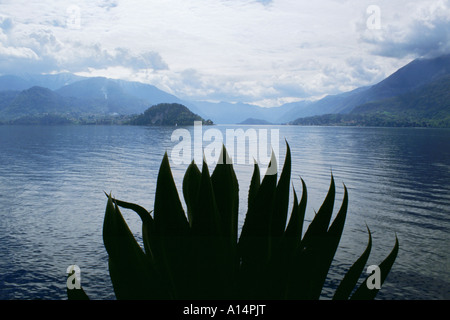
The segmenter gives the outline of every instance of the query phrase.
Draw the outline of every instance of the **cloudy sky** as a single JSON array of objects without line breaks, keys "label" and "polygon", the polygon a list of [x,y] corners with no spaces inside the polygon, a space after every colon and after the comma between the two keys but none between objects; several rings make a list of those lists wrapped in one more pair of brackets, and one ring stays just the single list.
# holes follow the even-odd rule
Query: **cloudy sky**
[{"label": "cloudy sky", "polygon": [[0,74],[17,73],[54,73],[66,71],[86,76],[101,76],[146,82],[184,99],[218,101],[239,101],[267,106],[277,106],[283,103],[305,99],[312,99],[376,83],[415,58],[436,56],[450,52],[450,0],[329,0],[319,1],[287,0],[148,0],[40,1],[0,0]]}]

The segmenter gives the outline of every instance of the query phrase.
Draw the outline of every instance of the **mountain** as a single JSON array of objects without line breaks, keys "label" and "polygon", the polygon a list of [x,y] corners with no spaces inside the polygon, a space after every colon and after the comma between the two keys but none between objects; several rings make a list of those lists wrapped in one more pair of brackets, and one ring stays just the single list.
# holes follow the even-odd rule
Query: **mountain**
[{"label": "mountain", "polygon": [[[444,75],[450,74],[450,54],[430,59],[418,59],[414,60],[391,75],[384,80],[373,86],[366,93],[367,98],[365,99],[372,101],[397,96],[417,88],[438,79]],[[348,109],[345,111],[352,111]]]},{"label": "mountain", "polygon": [[155,105],[149,108],[142,114],[136,117],[128,123],[134,125],[160,125],[165,126],[188,125],[193,125],[194,121],[201,121],[205,124],[210,124],[212,123],[203,119],[198,115],[191,112],[186,106],[180,104],[172,103],[174,104],[163,103],[161,104]]},{"label": "mountain", "polygon": [[7,105],[0,109],[0,117],[4,119],[10,119],[19,118],[25,116],[31,116],[50,113],[55,114],[64,114],[73,110],[73,105],[65,99],[51,90],[43,87],[35,86],[20,92],[13,92],[9,91],[9,94],[4,92],[0,95],[2,103]]},{"label": "mountain", "polygon": [[140,101],[127,101],[121,97],[117,97],[117,99],[106,100],[92,98],[78,97],[67,97],[47,88],[34,86],[28,89],[20,91],[0,91],[0,119],[9,121],[17,119],[21,117],[34,117],[46,114],[59,115],[83,116],[94,115],[105,115],[117,113],[122,110],[121,106],[131,106],[129,109],[138,111],[149,107],[149,103],[144,103]]},{"label": "mountain", "polygon": [[[174,103],[186,106],[191,112],[220,124],[238,124],[252,118],[276,124],[289,123],[296,119],[328,114],[355,114],[353,110],[363,110],[358,107],[366,104],[365,108],[382,108],[366,105],[375,102],[385,105],[389,103],[384,100],[411,94],[423,86],[434,82],[446,75],[450,74],[450,54],[432,59],[417,59],[404,66],[382,81],[372,86],[358,88],[348,92],[327,96],[317,101],[303,101],[285,104],[279,107],[267,108],[244,103],[192,101],[184,101],[151,85],[130,81],[109,79],[102,77],[89,78],[77,76],[69,73],[38,75],[23,74],[19,75],[0,75],[0,121],[8,120],[23,116],[31,116],[43,113],[73,114],[77,116],[110,117],[119,115],[124,117],[143,113],[151,106],[163,103]],[[389,102],[398,105],[398,99],[408,99],[404,96]]]},{"label": "mountain", "polygon": [[[80,118],[89,119],[89,123],[99,123],[101,117],[110,119],[111,116],[122,115],[121,122],[124,116],[140,114],[152,106],[161,103],[182,103],[180,99],[153,86],[137,82],[111,79],[100,77],[89,78],[81,77],[68,73],[49,75],[6,75],[0,76],[0,121],[19,123],[18,119],[22,117],[29,123],[43,121],[50,121],[54,120],[59,123],[57,116],[69,117],[77,122]],[[44,114],[47,118],[43,119]]]},{"label": "mountain", "polygon": [[177,97],[159,89],[151,85],[133,81],[113,80],[126,94],[148,102],[152,105],[163,103],[181,103],[182,101]]},{"label": "mountain", "polygon": [[35,86],[43,87],[48,89],[55,90],[61,87],[86,78],[84,77],[74,75],[70,73],[62,73],[58,74],[26,74],[8,75],[4,75],[0,76],[0,91],[12,90],[19,91],[25,90]]},{"label": "mountain", "polygon": [[85,77],[79,76],[66,72],[55,74],[22,74],[18,75],[23,79],[34,86],[38,86],[47,88],[53,90],[59,89],[63,86],[68,85],[81,80],[88,79]]},{"label": "mountain", "polygon": [[301,118],[327,114],[351,113],[354,108],[372,101],[376,101],[394,97],[412,91],[419,87],[435,80],[446,74],[450,74],[450,55],[446,55],[431,59],[417,59],[404,66],[382,81],[374,85],[357,88],[351,91],[333,95],[329,95],[317,101],[302,101],[285,104],[279,107],[269,108],[264,108],[253,105],[241,103],[232,103],[222,102],[218,103],[204,102],[193,102],[194,106],[198,110],[198,114],[211,119],[216,123],[225,124],[233,124],[240,123],[249,118],[259,119],[273,123],[289,123],[296,119]]},{"label": "mountain", "polygon": [[178,98],[154,87],[154,86],[146,84],[121,80],[110,79],[102,77],[95,77],[75,82],[60,88],[55,91],[62,96],[76,98],[84,100],[88,104],[92,104],[96,106],[106,113],[137,114],[144,112],[150,106],[161,103],[169,103],[182,102]]},{"label": "mountain", "polygon": [[392,97],[369,102],[358,106],[352,109],[351,113],[328,114],[310,117],[300,118],[290,123],[300,125],[342,125],[375,126],[405,126],[428,127],[450,127],[450,73],[427,83],[419,86],[405,93]]},{"label": "mountain", "polygon": [[110,114],[114,113],[125,114],[137,114],[142,112],[152,105],[151,102],[140,99],[129,94],[114,80],[101,77],[95,77],[75,82],[55,90],[55,92],[64,97],[79,101],[78,104],[90,107],[89,108],[91,113],[99,113]]},{"label": "mountain", "polygon": [[415,119],[420,120],[426,123],[434,123],[440,126],[450,126],[450,73],[431,82],[418,87],[411,91],[394,97],[371,102],[355,107],[350,114],[381,114],[411,119]]},{"label": "mountain", "polygon": [[7,91],[0,91],[0,115],[2,112],[2,110],[6,109],[14,100],[18,95],[19,95],[20,91],[15,91],[9,90]]},{"label": "mountain", "polygon": [[178,103],[186,106],[195,113],[199,114],[199,110],[196,108],[195,104],[189,101],[184,101],[175,96],[157,88],[152,85],[139,82],[105,78],[106,77],[98,77],[94,78],[86,78],[80,81],[61,87],[56,91],[61,95],[69,97],[79,97],[96,99],[98,101],[109,100],[108,104],[127,106],[121,110],[116,106],[111,107],[117,112],[128,114],[139,114],[143,112],[150,106],[162,103]]},{"label": "mountain", "polygon": [[297,108],[297,111],[290,114],[291,118],[288,122],[293,119],[318,115],[344,113],[349,113],[357,106],[370,102],[393,97],[406,93],[435,80],[446,74],[450,74],[450,54],[430,59],[417,59],[404,66],[382,81],[372,86],[358,88],[352,91],[340,94],[327,96],[320,100],[313,102],[308,105]]}]

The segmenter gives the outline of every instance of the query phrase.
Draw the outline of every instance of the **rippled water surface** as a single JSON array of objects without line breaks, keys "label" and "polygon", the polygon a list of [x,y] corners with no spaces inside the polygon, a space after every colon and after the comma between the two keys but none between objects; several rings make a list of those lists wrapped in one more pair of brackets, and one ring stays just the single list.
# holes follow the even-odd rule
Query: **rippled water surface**
[{"label": "rippled water surface", "polygon": [[[114,299],[107,264],[107,255],[102,242],[102,226],[106,200],[104,191],[110,192],[119,199],[138,203],[150,210],[153,206],[156,178],[164,151],[170,152],[177,143],[170,141],[174,128],[114,126],[0,126],[0,299],[66,299],[66,268],[76,263],[81,269],[81,283],[92,299]],[[279,161],[282,165],[285,150],[284,139],[288,140],[292,153],[293,187],[301,194],[300,176],[304,179],[308,188],[308,203],[306,220],[310,221],[322,203],[329,186],[331,173],[335,177],[337,192],[336,212],[342,199],[344,182],[349,192],[349,210],[343,236],[330,272],[323,298],[329,299],[339,279],[364,250],[368,239],[366,224],[373,233],[373,245],[368,264],[379,264],[393,247],[396,234],[400,243],[400,251],[396,262],[377,299],[450,299],[450,130],[435,129],[308,127],[285,126],[281,127],[223,126],[213,127],[224,133],[228,129],[279,130]],[[252,164],[236,164],[235,168],[240,185],[240,222],[242,226],[246,208],[248,187],[253,168]],[[140,241],[140,220],[134,212],[124,211],[123,215]],[[173,174],[180,192],[183,175],[187,165],[172,163]]]}]

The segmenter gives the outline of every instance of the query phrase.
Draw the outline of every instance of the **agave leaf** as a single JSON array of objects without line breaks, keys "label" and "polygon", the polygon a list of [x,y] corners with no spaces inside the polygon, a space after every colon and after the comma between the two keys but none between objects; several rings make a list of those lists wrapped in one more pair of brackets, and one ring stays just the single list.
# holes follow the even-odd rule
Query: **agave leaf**
[{"label": "agave leaf", "polygon": [[[382,285],[386,279],[398,254],[399,246],[397,235],[394,247],[388,256],[381,262],[379,266],[380,272],[380,284]],[[374,288],[369,290],[368,283],[371,276],[368,276],[351,297],[350,300],[373,300],[376,296],[379,291],[379,289]]]},{"label": "agave leaf", "polygon": [[284,234],[285,238],[289,240],[292,244],[289,251],[291,252],[296,249],[297,249],[300,244],[301,240],[307,201],[307,188],[305,183],[303,179],[301,179],[302,185],[302,197],[299,204],[295,205],[297,202],[297,196],[294,189],[294,204],[288,225]]},{"label": "agave leaf", "polygon": [[154,212],[155,228],[158,235],[167,237],[172,236],[182,236],[188,234],[189,227],[178,193],[170,167],[168,156],[166,151],[160,167],[157,182],[155,198]]},{"label": "agave leaf", "polygon": [[158,257],[162,270],[167,278],[174,297],[178,297],[184,293],[187,286],[186,280],[188,272],[186,267],[189,263],[189,251],[190,245],[188,241],[189,229],[189,225],[180,200],[170,167],[168,156],[166,151],[161,164],[158,175],[155,195],[154,214],[155,236],[157,240],[158,246],[154,251]]},{"label": "agave leaf", "polygon": [[[249,207],[246,216],[239,241],[239,245],[242,257],[244,261],[248,259],[254,260],[260,262],[267,261],[270,253],[270,232],[275,195],[276,190],[277,176],[276,174],[266,174],[258,189],[253,202],[253,205]],[[273,153],[269,167],[275,166],[274,165],[275,158]]]},{"label": "agave leaf", "polygon": [[187,206],[187,210],[188,218],[190,226],[192,226],[192,217],[193,213],[191,213],[197,209],[194,208],[197,203],[198,195],[201,179],[201,173],[196,164],[192,160],[192,162],[188,167],[185,174],[183,181],[183,195]]},{"label": "agave leaf", "polygon": [[310,277],[311,288],[308,294],[308,299],[319,299],[327,275],[340,241],[345,222],[348,206],[348,194],[347,189],[344,184],[344,198],[341,207],[332,224],[326,233],[322,238],[316,238],[317,246],[318,249],[314,252],[315,256],[314,260],[316,264],[312,271],[311,278]]},{"label": "agave leaf", "polygon": [[286,268],[288,266],[297,246],[300,242],[301,238],[301,226],[298,220],[299,216],[298,211],[299,211],[299,207],[297,195],[295,189],[293,190],[294,196],[294,201],[291,214],[290,222],[286,231],[281,238],[279,243],[274,248],[267,270],[265,277],[266,281],[265,293],[269,299],[276,299],[282,296],[285,290],[286,283],[287,279]]},{"label": "agave leaf", "polygon": [[[307,188],[305,183],[303,179],[301,179],[302,185],[302,196],[299,204],[296,207],[297,200],[294,201],[294,205],[288,225],[284,234],[285,242],[286,259],[287,263],[288,269],[284,271],[285,275],[285,281],[283,284],[283,288],[284,294],[280,293],[280,296],[284,296],[287,290],[286,281],[289,275],[289,271],[292,265],[292,261],[301,243],[302,237],[302,233],[307,202]],[[297,197],[294,188],[294,197]]]},{"label": "agave leaf", "polygon": [[[130,209],[136,212],[140,217],[142,221],[142,226],[143,242],[145,251],[154,261],[154,256],[152,252],[152,242],[151,238],[153,237],[154,231],[154,222],[152,217],[148,211],[144,208],[136,204],[127,202],[112,198],[113,202],[117,204],[120,207]],[[105,193],[107,197],[109,195]]]},{"label": "agave leaf", "polygon": [[272,226],[271,230],[274,237],[281,237],[285,230],[289,203],[290,187],[291,165],[291,154],[289,145],[286,141],[286,153],[285,160],[284,164],[276,190],[275,201],[275,206],[273,215],[272,220]]},{"label": "agave leaf", "polygon": [[[275,268],[273,277],[275,277],[275,282],[279,285],[272,285],[277,288],[270,290],[277,293],[277,297],[283,297],[286,292],[286,287],[291,263],[300,244],[306,207],[307,197],[307,191],[306,186],[303,180],[302,181],[303,190],[302,197],[299,204],[295,188],[293,189],[294,195],[294,201],[291,214],[288,225],[283,235],[281,244],[278,251],[278,254],[274,256],[272,264],[275,264]],[[280,275],[276,277],[275,272]]]},{"label": "agave leaf", "polygon": [[193,212],[192,221],[192,232],[193,236],[211,236],[221,234],[221,224],[220,215],[217,206],[208,166],[205,160],[203,162],[199,190],[197,200],[197,210]]},{"label": "agave leaf", "polygon": [[82,288],[78,289],[67,289],[67,292],[68,300],[90,300],[89,298]]},{"label": "agave leaf", "polygon": [[239,195],[239,188],[237,179],[229,156],[226,150],[225,146],[223,146],[220,157],[221,161],[216,166],[211,176],[211,180],[214,192],[214,195],[219,213],[221,218],[222,228],[223,235],[228,238],[231,247],[235,247],[237,242]]},{"label": "agave leaf", "polygon": [[236,175],[230,158],[226,150],[225,146],[223,146],[220,157],[220,160],[216,166],[211,176],[211,181],[218,210],[220,216],[221,228],[221,232],[224,238],[224,257],[223,268],[229,272],[224,275],[228,283],[232,283],[235,278],[238,271],[239,261],[237,254],[238,221],[239,207],[239,187]]},{"label": "agave leaf", "polygon": [[255,202],[255,199],[259,189],[261,183],[260,176],[260,171],[258,163],[255,161],[254,165],[254,169],[253,172],[249,189],[248,200],[248,211],[252,207]]},{"label": "agave leaf", "polygon": [[294,187],[293,193],[294,197],[292,209],[288,225],[284,233],[283,242],[285,247],[289,247],[289,252],[292,252],[292,248],[295,248],[299,237],[301,241],[301,227],[304,221],[300,221],[299,211],[299,207],[297,194]]},{"label": "agave leaf", "polygon": [[109,196],[106,209],[103,227],[103,239],[106,250],[109,256],[109,266],[110,274],[116,296],[119,299],[141,299],[162,298],[167,297],[167,293],[162,289],[160,281],[160,277],[139,245],[136,241],[124,219],[117,205],[113,204],[113,200]]},{"label": "agave leaf", "polygon": [[327,271],[329,267],[337,249],[342,235],[346,219],[348,207],[348,191],[344,183],[344,194],[341,206],[333,222],[325,235],[328,239],[327,247],[329,254],[327,258],[327,264],[323,264]]},{"label": "agave leaf", "polygon": [[229,256],[229,246],[225,245],[224,236],[222,232],[221,217],[217,208],[213,187],[206,160],[203,161],[201,180],[198,198],[197,210],[193,212],[191,234],[191,239],[193,248],[192,253],[192,270],[190,274],[191,286],[191,291],[195,299],[204,298],[217,299],[230,294],[230,289],[226,286],[230,284],[229,278],[230,274],[230,265],[225,262]]},{"label": "agave leaf", "polygon": [[[260,288],[265,286],[262,280],[267,271],[267,264],[271,256],[271,224],[275,197],[277,178],[277,174],[266,174],[258,189],[254,198],[253,204],[249,206],[239,240],[238,247],[239,253],[242,260],[241,267],[241,272],[239,280],[240,286],[240,290],[245,298],[259,298],[263,292]],[[276,168],[276,160],[272,152],[272,159],[269,168]]]},{"label": "agave leaf", "polygon": [[366,248],[362,255],[358,259],[350,268],[342,280],[340,284],[336,290],[332,300],[348,300],[351,294],[357,283],[367,261],[370,254],[372,243],[372,239],[370,229],[367,227],[369,235],[369,240]]},{"label": "agave leaf", "polygon": [[341,207],[332,224],[326,233],[323,239],[319,240],[316,240],[318,245],[319,250],[316,251],[317,257],[317,265],[313,270],[311,278],[312,288],[309,294],[311,299],[319,299],[325,280],[339,244],[345,223],[348,206],[348,194],[346,186],[344,184],[344,195]]},{"label": "agave leaf", "polygon": [[299,299],[318,299],[330,265],[333,258],[339,242],[347,210],[348,201],[346,188],[343,201],[341,208],[329,230],[328,225],[332,214],[334,203],[335,189],[333,175],[331,179],[330,187],[324,202],[308,228],[293,259],[293,268],[290,283],[287,289],[287,295],[292,298]]},{"label": "agave leaf", "polygon": [[335,189],[334,178],[331,174],[331,181],[329,189],[326,197],[322,205],[311,223],[310,223],[302,241],[306,247],[310,243],[314,237],[321,237],[327,232],[328,228],[331,218],[333,210],[335,197]]}]

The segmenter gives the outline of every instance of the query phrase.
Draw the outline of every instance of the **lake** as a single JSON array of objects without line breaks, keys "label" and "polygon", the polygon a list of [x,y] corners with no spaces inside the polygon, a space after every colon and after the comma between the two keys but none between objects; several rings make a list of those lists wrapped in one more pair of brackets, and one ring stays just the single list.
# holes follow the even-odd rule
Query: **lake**
[{"label": "lake", "polygon": [[[122,200],[138,203],[151,211],[153,207],[156,180],[160,164],[165,151],[170,153],[177,144],[170,139],[175,127],[95,126],[0,126],[0,299],[66,299],[66,270],[69,265],[78,265],[81,270],[81,284],[91,299],[115,299],[108,271],[107,256],[102,239],[102,226],[106,203],[105,191]],[[349,208],[344,232],[326,283],[332,288],[364,250],[368,240],[367,224],[373,235],[372,252],[367,265],[378,264],[391,252],[397,235],[400,245],[398,259],[376,299],[450,299],[450,130],[440,129],[272,126],[233,126],[219,125],[211,127],[224,133],[228,129],[279,130],[279,162],[281,167],[285,154],[285,139],[290,145],[292,156],[292,183],[297,193],[301,194],[301,176],[308,187],[308,201],[306,221],[310,221],[322,203],[328,190],[332,173],[336,183],[336,213],[342,200],[344,182],[349,192]],[[245,216],[248,188],[253,168],[252,163],[237,163],[235,167],[240,189],[240,226]],[[123,210],[123,215],[140,242],[141,220],[134,212]],[[182,178],[187,165],[171,162],[174,178],[181,195]],[[323,299],[329,299],[335,291],[328,289],[323,291]],[[187,127],[188,132],[193,133],[193,127]]]}]

